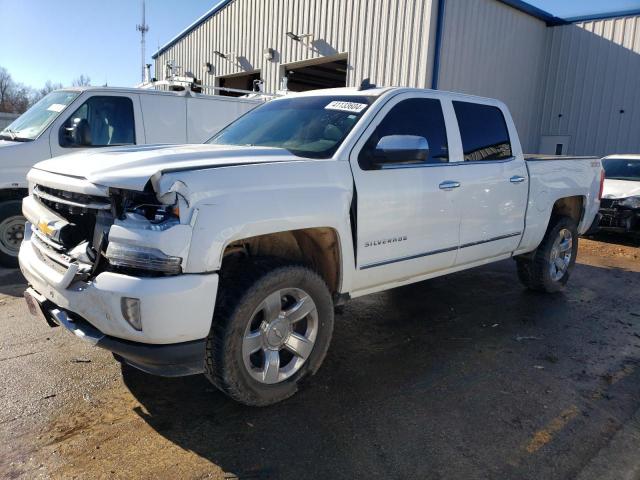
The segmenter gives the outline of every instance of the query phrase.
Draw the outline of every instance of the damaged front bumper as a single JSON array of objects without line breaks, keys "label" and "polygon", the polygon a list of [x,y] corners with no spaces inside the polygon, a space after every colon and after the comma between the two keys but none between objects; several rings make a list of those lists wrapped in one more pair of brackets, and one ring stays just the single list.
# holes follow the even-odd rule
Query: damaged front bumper
[{"label": "damaged front bumper", "polygon": [[111,351],[117,360],[151,374],[170,377],[182,376],[203,373],[206,344],[205,339],[166,345],[156,344],[148,344],[124,340],[105,334],[83,319],[57,307],[40,294],[30,287],[25,292],[25,298],[32,314],[41,318],[52,326],[61,326],[85,341],[95,346]]},{"label": "damaged front bumper", "polygon": [[600,216],[600,219],[598,223],[598,229],[603,230],[624,233],[628,233],[633,232],[640,233],[640,209],[633,209],[617,207],[611,207],[609,208],[601,208],[599,212]]},{"label": "damaged front bumper", "polygon": [[[204,359],[202,347],[210,329],[218,284],[218,274],[187,274],[163,277],[136,277],[113,272],[103,272],[90,279],[82,279],[81,275],[69,279],[69,269],[60,271],[47,264],[34,245],[29,224],[27,234],[19,253],[20,267],[47,319],[63,326],[79,336],[113,352],[128,363],[150,373],[174,376],[201,372]],[[139,300],[139,310],[141,321],[141,330],[135,329],[125,317],[122,298],[134,298]],[[198,358],[194,363],[189,360],[191,354]]]}]

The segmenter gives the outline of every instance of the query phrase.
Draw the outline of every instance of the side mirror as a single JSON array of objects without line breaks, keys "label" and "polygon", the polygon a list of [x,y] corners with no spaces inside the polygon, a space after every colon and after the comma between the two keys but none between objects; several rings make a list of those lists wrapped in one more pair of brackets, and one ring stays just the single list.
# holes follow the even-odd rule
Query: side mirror
[{"label": "side mirror", "polygon": [[422,163],[428,160],[429,154],[429,145],[427,139],[421,136],[407,135],[390,135],[381,138],[378,143],[374,151],[374,163],[378,166],[383,166],[389,163],[402,163],[407,164],[418,163]]},{"label": "side mirror", "polygon": [[86,147],[92,145],[91,132],[87,119],[73,118],[67,121],[63,126],[60,133],[61,135],[60,142],[61,146],[72,147]]}]

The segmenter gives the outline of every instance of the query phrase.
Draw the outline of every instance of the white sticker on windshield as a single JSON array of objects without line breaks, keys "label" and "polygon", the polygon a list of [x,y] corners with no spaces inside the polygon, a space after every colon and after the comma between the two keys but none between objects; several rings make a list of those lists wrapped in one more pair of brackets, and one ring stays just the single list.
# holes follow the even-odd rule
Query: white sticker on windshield
[{"label": "white sticker on windshield", "polygon": [[63,104],[59,104],[55,103],[50,106],[49,106],[47,110],[55,112],[61,112],[65,107],[65,105]]},{"label": "white sticker on windshield", "polygon": [[367,104],[353,102],[343,101],[333,101],[326,105],[324,109],[359,113],[363,111],[367,106]]}]

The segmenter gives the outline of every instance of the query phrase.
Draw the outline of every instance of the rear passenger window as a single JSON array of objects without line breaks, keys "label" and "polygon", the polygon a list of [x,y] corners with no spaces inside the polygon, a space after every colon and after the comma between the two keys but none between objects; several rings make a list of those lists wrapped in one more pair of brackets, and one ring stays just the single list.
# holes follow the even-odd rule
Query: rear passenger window
[{"label": "rear passenger window", "polygon": [[459,126],[462,142],[465,161],[503,160],[512,157],[512,152],[508,130],[502,111],[498,108],[493,106],[464,102],[454,101],[453,105]]},{"label": "rear passenger window", "polygon": [[[440,101],[435,99],[419,98],[402,100],[390,110],[371,136],[367,141],[359,155],[359,163],[362,169],[371,170],[381,168],[380,164],[376,164],[374,157],[374,150],[383,137],[392,136],[407,136],[422,137],[428,141],[429,154],[425,161],[399,161],[395,164],[407,164],[444,163],[449,161],[446,127]],[[391,161],[386,163],[395,163]]]}]

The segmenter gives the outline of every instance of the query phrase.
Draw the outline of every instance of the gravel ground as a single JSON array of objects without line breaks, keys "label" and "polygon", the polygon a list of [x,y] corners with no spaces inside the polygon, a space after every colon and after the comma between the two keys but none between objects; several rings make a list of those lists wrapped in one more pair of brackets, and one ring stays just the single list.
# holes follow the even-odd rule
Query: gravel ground
[{"label": "gravel ground", "polygon": [[60,328],[53,329],[30,318],[21,296],[24,281],[16,271],[0,270],[0,478],[269,478],[528,479],[603,478],[638,478],[640,438],[640,243],[622,237],[603,236],[581,241],[578,262],[566,293],[540,296],[523,290],[517,281],[512,260],[351,301],[337,319],[334,340],[323,368],[294,398],[273,407],[254,409],[237,405],[217,391],[202,376],[174,379],[153,377],[129,368],[121,369],[108,352],[87,346]]}]

